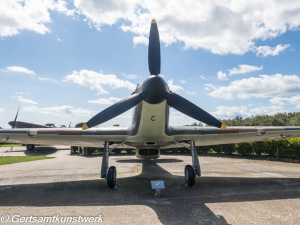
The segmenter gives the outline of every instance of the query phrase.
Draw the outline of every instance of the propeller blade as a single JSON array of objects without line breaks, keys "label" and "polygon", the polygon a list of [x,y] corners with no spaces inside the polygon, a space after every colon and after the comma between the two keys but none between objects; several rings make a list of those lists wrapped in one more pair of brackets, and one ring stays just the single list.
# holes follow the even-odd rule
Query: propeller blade
[{"label": "propeller blade", "polygon": [[165,97],[167,101],[168,105],[183,113],[184,114],[189,116],[197,120],[205,123],[209,125],[217,127],[222,129],[226,129],[227,127],[214,117],[199,107],[184,98],[177,94],[173,93],[169,93],[167,92],[165,96]]},{"label": "propeller blade", "polygon": [[12,129],[15,127],[17,118],[18,116],[19,108],[21,107],[19,107],[14,121],[12,127]]},{"label": "propeller blade", "polygon": [[132,95],[118,102],[102,111],[89,120],[87,123],[82,126],[82,129],[85,130],[92,127],[96,126],[105,122],[125,112],[135,106],[142,101],[144,97],[142,92],[140,92]]},{"label": "propeller blade", "polygon": [[150,75],[156,75],[160,74],[161,63],[160,50],[160,44],[158,28],[155,20],[153,18],[151,25],[149,39],[148,58],[148,62]]}]

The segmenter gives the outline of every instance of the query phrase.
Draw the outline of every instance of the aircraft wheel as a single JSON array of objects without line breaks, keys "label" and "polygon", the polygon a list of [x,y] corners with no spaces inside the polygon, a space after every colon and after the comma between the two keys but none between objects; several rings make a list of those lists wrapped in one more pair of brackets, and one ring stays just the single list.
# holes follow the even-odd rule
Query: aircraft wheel
[{"label": "aircraft wheel", "polygon": [[35,146],[31,144],[29,144],[26,146],[27,150],[34,150],[34,148]]},{"label": "aircraft wheel", "polygon": [[117,174],[116,167],[114,166],[110,166],[112,167],[109,167],[107,178],[107,185],[110,189],[114,189],[114,188],[116,184],[116,172]]},{"label": "aircraft wheel", "polygon": [[193,167],[190,165],[186,165],[185,168],[185,176],[186,184],[190,187],[192,187],[195,183],[195,175]]}]

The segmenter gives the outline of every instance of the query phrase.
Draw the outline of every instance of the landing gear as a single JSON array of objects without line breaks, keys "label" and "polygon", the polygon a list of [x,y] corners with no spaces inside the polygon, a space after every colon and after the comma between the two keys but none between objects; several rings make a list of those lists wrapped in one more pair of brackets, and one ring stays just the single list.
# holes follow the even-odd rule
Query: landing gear
[{"label": "landing gear", "polygon": [[107,185],[110,189],[114,189],[114,188],[116,184],[116,167],[113,166],[109,167],[109,142],[105,142],[104,144],[104,148],[102,161],[102,165],[101,170],[100,177],[103,178],[107,179]]},{"label": "landing gear", "polygon": [[116,167],[114,166],[113,166],[109,167],[109,168],[107,176],[107,185],[110,189],[114,189],[114,188],[116,184],[116,172],[117,174]]},{"label": "landing gear", "polygon": [[185,177],[186,183],[188,187],[192,187],[195,183],[195,176],[201,176],[201,172],[200,165],[196,148],[195,149],[195,144],[194,140],[191,140],[191,145],[190,149],[192,152],[192,167],[191,165],[187,165],[185,168]]},{"label": "landing gear", "polygon": [[27,144],[29,145],[26,145],[27,150],[30,150],[31,151],[32,149],[33,151],[35,146],[31,144]]},{"label": "landing gear", "polygon": [[195,175],[193,167],[190,165],[186,165],[185,168],[185,178],[187,186],[192,187],[195,183]]}]

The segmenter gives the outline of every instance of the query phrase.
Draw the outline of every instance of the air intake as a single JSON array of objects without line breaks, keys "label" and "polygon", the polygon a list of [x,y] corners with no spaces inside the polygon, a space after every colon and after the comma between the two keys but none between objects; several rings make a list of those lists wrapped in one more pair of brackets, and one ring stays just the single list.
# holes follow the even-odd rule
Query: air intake
[{"label": "air intake", "polygon": [[144,143],[146,144],[144,145],[156,145],[156,142],[154,141],[149,141]]},{"label": "air intake", "polygon": [[149,156],[147,155],[151,156],[154,155],[158,155],[159,152],[158,149],[140,149],[139,152],[140,155]]}]

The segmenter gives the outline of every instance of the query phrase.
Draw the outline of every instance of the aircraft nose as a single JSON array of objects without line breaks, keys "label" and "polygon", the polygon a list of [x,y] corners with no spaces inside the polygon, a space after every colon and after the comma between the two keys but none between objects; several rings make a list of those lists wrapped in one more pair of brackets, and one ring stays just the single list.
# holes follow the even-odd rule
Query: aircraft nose
[{"label": "aircraft nose", "polygon": [[142,91],[144,95],[144,100],[148,103],[152,104],[156,104],[160,103],[165,100],[164,96],[168,89],[166,82],[159,76],[151,75],[153,76],[150,76],[143,82],[142,87]]}]

